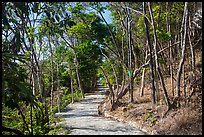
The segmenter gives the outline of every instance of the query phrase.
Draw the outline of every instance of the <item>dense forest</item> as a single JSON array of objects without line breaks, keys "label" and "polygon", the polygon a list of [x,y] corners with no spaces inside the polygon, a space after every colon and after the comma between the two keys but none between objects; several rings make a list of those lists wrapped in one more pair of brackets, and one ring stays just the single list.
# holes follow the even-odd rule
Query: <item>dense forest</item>
[{"label": "dense forest", "polygon": [[[83,99],[87,93],[94,92],[98,83],[108,87],[109,89],[110,111],[114,111],[120,104],[123,97],[129,95],[126,99],[128,103],[139,103],[136,98],[146,96],[145,87],[149,86],[150,99],[151,104],[158,105],[162,102],[167,108],[164,115],[168,115],[169,111],[183,107],[183,102],[189,102],[193,96],[197,95],[200,97],[202,93],[201,85],[202,73],[202,2],[2,2],[2,129],[2,133],[6,135],[8,134],[43,135],[55,134],[56,129],[52,126],[58,119],[54,118],[54,113],[63,111],[67,105],[77,100]],[[104,15],[107,10],[111,11],[112,23],[108,23]],[[196,109],[202,114],[202,107],[201,109],[202,97]]]}]

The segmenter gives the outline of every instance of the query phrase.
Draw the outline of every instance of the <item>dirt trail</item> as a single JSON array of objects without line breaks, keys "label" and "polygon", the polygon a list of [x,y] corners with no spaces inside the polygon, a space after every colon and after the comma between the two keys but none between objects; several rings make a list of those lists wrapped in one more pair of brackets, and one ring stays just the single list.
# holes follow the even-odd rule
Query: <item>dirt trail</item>
[{"label": "dirt trail", "polygon": [[113,119],[103,117],[98,115],[98,107],[99,103],[103,100],[104,96],[99,91],[98,94],[91,95],[87,95],[84,100],[69,105],[68,108],[67,112],[58,113],[54,114],[57,116],[62,115],[65,119],[65,120],[57,124],[65,124],[64,128],[71,130],[71,134],[68,135],[145,135],[146,133],[126,123],[124,123],[112,120]]}]

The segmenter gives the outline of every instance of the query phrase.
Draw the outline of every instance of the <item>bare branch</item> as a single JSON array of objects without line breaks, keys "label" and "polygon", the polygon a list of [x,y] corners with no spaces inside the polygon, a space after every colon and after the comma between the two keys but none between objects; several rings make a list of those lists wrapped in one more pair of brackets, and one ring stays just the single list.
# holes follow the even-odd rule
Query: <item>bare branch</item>
[{"label": "bare branch", "polygon": [[137,13],[143,15],[148,21],[151,25],[152,25],[152,24],[149,18],[141,12],[134,9],[126,6],[127,7],[123,6],[121,7],[126,8],[127,8],[132,10]]}]

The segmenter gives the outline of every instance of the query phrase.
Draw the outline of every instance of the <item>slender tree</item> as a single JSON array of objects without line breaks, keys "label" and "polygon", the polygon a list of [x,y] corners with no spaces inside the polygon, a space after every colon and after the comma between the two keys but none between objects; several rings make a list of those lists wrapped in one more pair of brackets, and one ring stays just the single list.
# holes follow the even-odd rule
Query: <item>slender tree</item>
[{"label": "slender tree", "polygon": [[[149,32],[149,28],[148,26],[146,17],[144,15],[144,23],[146,31],[146,34],[148,45],[150,56],[150,60],[149,64],[151,73],[152,87],[152,103],[154,104],[156,103],[155,94],[155,81],[154,76],[153,63],[152,50],[152,46],[150,41]],[[145,4],[147,3],[143,2],[143,14],[146,15],[146,9]]]},{"label": "slender tree", "polygon": [[182,26],[184,26],[184,28],[182,27],[181,33],[183,33],[184,31],[183,37],[181,42],[182,48],[182,54],[178,69],[177,73],[177,77],[176,90],[176,97],[180,97],[180,82],[182,70],[184,63],[185,57],[186,45],[186,41],[187,25],[188,10],[187,5],[188,7],[188,2],[185,2],[184,10],[183,19],[184,17]]},{"label": "slender tree", "polygon": [[165,85],[163,77],[161,73],[158,61],[157,52],[157,45],[156,47],[157,43],[157,38],[156,31],[154,23],[154,19],[152,13],[151,4],[149,1],[148,5],[151,19],[152,23],[153,30],[154,40],[154,47],[155,59],[156,69],[158,73],[158,74],[161,84],[162,87],[165,100],[166,103],[169,108],[171,104],[170,103],[169,99]]}]

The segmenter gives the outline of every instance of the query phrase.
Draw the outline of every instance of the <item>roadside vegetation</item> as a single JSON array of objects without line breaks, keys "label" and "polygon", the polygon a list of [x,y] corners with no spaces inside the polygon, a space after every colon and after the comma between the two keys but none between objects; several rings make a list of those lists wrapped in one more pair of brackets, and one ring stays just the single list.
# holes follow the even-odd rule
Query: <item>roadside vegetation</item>
[{"label": "roadside vegetation", "polygon": [[[62,126],[52,126],[61,119],[53,117],[55,113],[66,111],[67,105],[74,102],[85,98],[86,94],[94,92],[98,83],[109,88],[108,94],[106,98],[99,107],[99,113],[104,114],[107,112],[113,115],[117,114],[129,120],[134,117],[135,121],[143,122],[139,125],[148,128],[151,133],[154,130],[162,134],[201,134],[200,126],[202,113],[202,81],[202,3],[200,2],[2,2],[2,127],[4,135],[36,135],[57,134],[58,130],[63,130]],[[112,22],[107,24],[104,14],[107,10],[111,12]],[[70,132],[66,130],[62,133],[67,134]],[[191,127],[199,127],[195,129]]]}]

